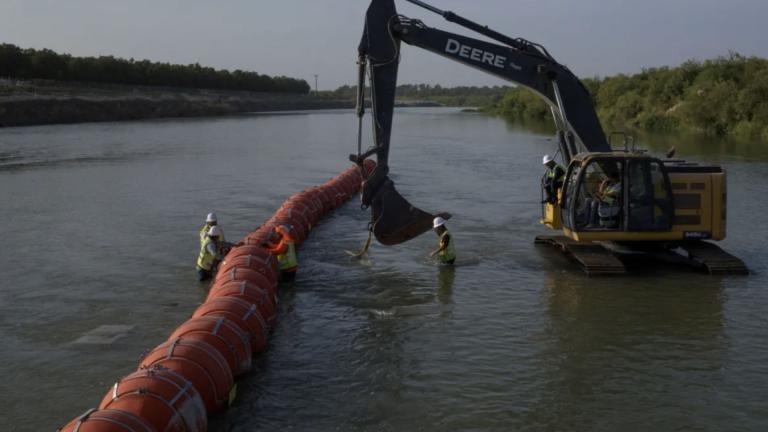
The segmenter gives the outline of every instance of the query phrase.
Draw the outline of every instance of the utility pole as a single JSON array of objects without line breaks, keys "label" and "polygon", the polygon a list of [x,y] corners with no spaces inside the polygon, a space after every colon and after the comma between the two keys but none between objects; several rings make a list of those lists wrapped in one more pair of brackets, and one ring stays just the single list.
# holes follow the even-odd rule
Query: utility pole
[{"label": "utility pole", "polygon": [[315,82],[315,92],[317,95],[318,91],[318,74],[314,74]]}]

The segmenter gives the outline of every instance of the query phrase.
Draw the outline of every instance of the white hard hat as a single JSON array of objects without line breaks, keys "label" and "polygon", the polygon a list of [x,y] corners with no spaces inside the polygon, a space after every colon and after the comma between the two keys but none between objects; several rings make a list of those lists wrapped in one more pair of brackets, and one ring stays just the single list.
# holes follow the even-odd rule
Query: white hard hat
[{"label": "white hard hat", "polygon": [[215,213],[209,213],[206,218],[206,222],[217,222],[217,217]]},{"label": "white hard hat", "polygon": [[542,163],[544,165],[548,164],[550,162],[554,161],[554,158],[548,154],[547,154],[543,156]]},{"label": "white hard hat", "polygon": [[222,229],[217,225],[212,227],[211,228],[208,232],[207,235],[211,237],[217,237],[221,235],[222,235]]},{"label": "white hard hat", "polygon": [[443,218],[438,216],[439,217],[434,218],[433,223],[433,228],[436,228],[444,225],[446,222]]}]

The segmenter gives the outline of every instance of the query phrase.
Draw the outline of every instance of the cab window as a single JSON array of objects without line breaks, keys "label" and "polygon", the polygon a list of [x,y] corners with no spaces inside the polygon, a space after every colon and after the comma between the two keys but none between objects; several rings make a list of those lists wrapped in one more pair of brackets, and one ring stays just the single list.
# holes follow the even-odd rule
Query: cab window
[{"label": "cab window", "polygon": [[657,161],[641,160],[629,161],[629,208],[628,229],[636,231],[668,230],[671,226],[671,215],[672,211],[671,198],[667,179],[662,170],[661,164]]},{"label": "cab window", "polygon": [[609,160],[594,160],[587,165],[576,195],[575,212],[574,211],[576,230],[620,230],[623,224],[623,165],[621,161]]}]

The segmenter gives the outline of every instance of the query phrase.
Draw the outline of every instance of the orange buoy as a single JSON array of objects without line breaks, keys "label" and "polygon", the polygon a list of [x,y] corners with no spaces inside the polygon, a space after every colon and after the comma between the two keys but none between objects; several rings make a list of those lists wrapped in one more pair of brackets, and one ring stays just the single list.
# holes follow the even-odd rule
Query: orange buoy
[{"label": "orange buoy", "polygon": [[133,390],[108,401],[104,406],[104,408],[117,410],[133,414],[140,418],[152,426],[155,430],[165,432],[179,432],[187,430],[183,419],[180,414],[169,402],[162,397],[154,393],[141,390]]},{"label": "orange buoy", "polygon": [[101,410],[91,409],[57,430],[59,432],[160,432],[151,426],[144,420],[132,414],[126,412],[115,410]]},{"label": "orange buoy", "polygon": [[223,357],[233,376],[241,372],[238,368],[238,356],[234,348],[224,339],[221,336],[205,330],[184,328],[180,333],[179,331],[184,324],[168,338],[171,340],[182,337],[186,340],[193,340],[205,342],[213,348]]},{"label": "orange buoy", "polygon": [[[159,431],[174,430],[181,430],[191,432],[203,432],[207,430],[207,420],[205,408],[201,397],[190,381],[174,371],[160,367],[153,367],[148,369],[140,370],[129,375],[116,382],[106,395],[99,406],[99,410],[113,409],[119,410],[133,414],[145,420]],[[136,395],[150,395],[150,398],[143,398]]]},{"label": "orange buoy", "polygon": [[260,313],[257,306],[239,298],[227,297],[214,297],[200,306],[193,314],[194,318],[205,316],[224,317],[230,320],[249,334],[252,349],[254,353],[261,352],[266,346],[266,341],[268,334],[268,325]]},{"label": "orange buoy", "polygon": [[273,328],[276,314],[276,307],[275,298],[272,292],[248,281],[241,281],[237,282],[231,282],[211,287],[207,301],[217,297],[237,297],[257,305],[260,313],[267,323],[269,328]]},{"label": "orange buoy", "polygon": [[[270,277],[271,269],[257,262],[253,262],[248,268],[242,267],[232,267],[225,271],[217,273],[213,284],[222,284],[234,281],[249,281],[262,288],[271,289],[275,295],[277,290],[271,288],[276,287],[276,277]],[[266,277],[268,284],[263,283]]]},{"label": "orange buoy", "polygon": [[314,190],[318,200],[319,200],[321,209],[320,208],[321,218],[333,209],[333,201],[328,193],[325,188],[320,187],[316,187]]},{"label": "orange buoy", "polygon": [[252,350],[249,334],[231,321],[224,317],[203,316],[196,318],[192,318],[180,325],[168,339],[174,339],[180,337],[187,337],[194,338],[195,335],[201,333],[209,333],[222,339],[228,345],[228,350],[234,354],[235,360],[235,365],[232,369],[234,375],[240,375],[250,370],[252,363]]},{"label": "orange buoy", "polygon": [[234,384],[232,372],[223,356],[214,348],[205,342],[198,340],[183,338],[178,338],[168,341],[156,347],[144,357],[140,365],[140,369],[145,369],[157,365],[173,370],[192,382],[202,398],[208,412],[214,412],[224,408],[229,400],[229,393]]},{"label": "orange buoy", "polygon": [[278,268],[277,259],[270,253],[263,249],[261,255],[239,255],[231,257],[226,257],[224,261],[220,264],[218,272],[225,273],[234,268],[244,268],[256,271],[263,275],[269,284],[262,287],[270,288],[273,292],[276,288],[276,281],[267,274],[261,271],[262,269],[273,270],[272,272],[267,271],[266,273],[273,273],[277,274]]}]

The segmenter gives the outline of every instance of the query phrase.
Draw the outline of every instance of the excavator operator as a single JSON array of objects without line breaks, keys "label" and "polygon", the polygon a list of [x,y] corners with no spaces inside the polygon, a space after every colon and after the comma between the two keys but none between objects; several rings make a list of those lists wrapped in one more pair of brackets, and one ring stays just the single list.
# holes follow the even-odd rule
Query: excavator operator
[{"label": "excavator operator", "polygon": [[618,227],[622,205],[621,206],[622,184],[618,173],[614,171],[609,171],[607,177],[600,185],[593,199],[588,199],[589,217],[589,224],[586,228],[605,228],[610,229]]}]

